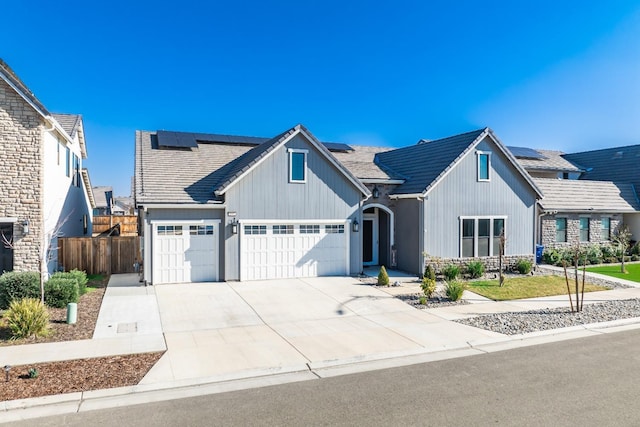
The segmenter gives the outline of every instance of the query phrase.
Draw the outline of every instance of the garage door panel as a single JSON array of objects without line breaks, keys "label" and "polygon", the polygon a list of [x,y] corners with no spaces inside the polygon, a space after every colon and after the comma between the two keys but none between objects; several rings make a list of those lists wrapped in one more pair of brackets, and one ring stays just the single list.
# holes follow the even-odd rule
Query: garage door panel
[{"label": "garage door panel", "polygon": [[321,275],[340,275],[347,274],[347,240],[348,236],[344,233],[326,233],[323,226],[314,226],[310,223],[311,227],[304,227],[305,234],[300,232],[300,226],[290,227],[287,234],[283,231],[287,227],[262,225],[254,226],[246,226],[242,228],[241,247],[241,280],[250,280],[284,278],[301,277],[313,277]]}]

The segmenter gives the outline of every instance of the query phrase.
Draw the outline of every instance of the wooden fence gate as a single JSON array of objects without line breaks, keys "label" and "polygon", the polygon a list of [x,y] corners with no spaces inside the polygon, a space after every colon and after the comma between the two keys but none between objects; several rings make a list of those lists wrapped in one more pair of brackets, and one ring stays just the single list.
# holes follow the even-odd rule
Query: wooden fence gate
[{"label": "wooden fence gate", "polygon": [[140,249],[140,241],[138,236],[119,236],[117,237],[86,237],[58,238],[58,264],[67,271],[74,269],[83,270],[88,274],[106,274],[135,273],[135,263],[141,262]]}]

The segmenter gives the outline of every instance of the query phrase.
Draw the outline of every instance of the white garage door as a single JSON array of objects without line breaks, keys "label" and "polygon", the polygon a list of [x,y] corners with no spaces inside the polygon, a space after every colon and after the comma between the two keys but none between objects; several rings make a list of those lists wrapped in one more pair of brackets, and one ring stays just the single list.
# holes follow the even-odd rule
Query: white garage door
[{"label": "white garage door", "polygon": [[170,283],[197,282],[218,281],[218,235],[215,224],[207,223],[190,224],[186,223],[173,224],[165,223],[156,223],[153,227],[153,276],[152,280],[153,284]]},{"label": "white garage door", "polygon": [[303,224],[243,224],[241,228],[241,280],[251,280],[342,275],[346,275],[349,271],[348,228],[343,220],[341,223],[316,223],[310,222]]}]

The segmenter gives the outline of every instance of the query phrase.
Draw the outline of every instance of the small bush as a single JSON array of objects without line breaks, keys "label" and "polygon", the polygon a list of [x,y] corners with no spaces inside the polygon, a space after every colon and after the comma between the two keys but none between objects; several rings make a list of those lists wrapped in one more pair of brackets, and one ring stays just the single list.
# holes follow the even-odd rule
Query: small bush
[{"label": "small bush", "polygon": [[40,275],[36,272],[8,272],[0,275],[0,309],[7,309],[10,305],[12,301],[27,298],[40,298]]},{"label": "small bush", "polygon": [[69,303],[77,303],[79,296],[79,289],[77,280],[74,278],[56,277],[52,277],[45,283],[45,303],[49,306],[59,308],[64,308]]},{"label": "small bush", "polygon": [[431,264],[427,264],[425,267],[423,278],[426,278],[431,279],[435,281],[436,279],[436,275],[435,270]]},{"label": "small bush", "polygon": [[640,242],[638,242],[631,248],[630,252],[632,256],[635,255],[640,257]]},{"label": "small bush", "polygon": [[588,264],[600,264],[602,261],[602,250],[600,246],[598,245],[592,245],[587,248],[586,253],[586,259]]},{"label": "small bush", "polygon": [[46,308],[38,298],[25,298],[20,300],[13,300],[10,305],[8,310],[4,313],[4,317],[11,331],[14,338],[24,338],[41,336],[45,336],[48,331],[49,314]]},{"label": "small bush", "polygon": [[378,276],[378,280],[377,282],[378,286],[389,286],[389,277],[387,273],[386,269],[383,265],[380,269]]},{"label": "small bush", "polygon": [[464,283],[456,280],[452,280],[447,282],[446,287],[446,294],[449,299],[453,301],[457,301],[461,298],[466,287]]},{"label": "small bush", "polygon": [[542,260],[543,258],[543,263],[550,265],[557,265],[561,263],[562,259],[562,255],[558,250],[554,248],[549,248],[551,249],[546,249],[544,250]]},{"label": "small bush", "polygon": [[421,287],[424,293],[427,298],[431,298],[436,289],[436,281],[435,279],[431,279],[427,277],[424,277],[422,281]]},{"label": "small bush", "polygon": [[517,271],[521,274],[528,274],[531,272],[532,268],[532,262],[529,260],[521,258],[522,259],[518,259],[515,266]]},{"label": "small bush", "polygon": [[30,368],[28,371],[28,377],[32,379],[34,379],[38,377],[39,373],[37,369],[38,368]]},{"label": "small bush", "polygon": [[69,272],[58,272],[52,275],[51,278],[70,278],[76,280],[78,284],[79,294],[80,296],[86,294],[87,290],[86,286],[88,282],[87,276],[85,272],[75,269]]},{"label": "small bush", "polygon": [[422,305],[426,305],[427,303],[427,297],[425,295],[421,295],[419,299],[419,303]]},{"label": "small bush", "polygon": [[448,264],[442,271],[442,273],[446,281],[452,281],[456,280],[460,273],[460,269],[457,265],[453,264]]},{"label": "small bush", "polygon": [[468,263],[467,268],[467,274],[473,279],[477,278],[482,277],[485,271],[485,269],[484,264],[480,261],[472,261]]},{"label": "small bush", "polygon": [[635,254],[631,256],[631,260],[634,261],[638,261],[640,260],[640,256]]}]

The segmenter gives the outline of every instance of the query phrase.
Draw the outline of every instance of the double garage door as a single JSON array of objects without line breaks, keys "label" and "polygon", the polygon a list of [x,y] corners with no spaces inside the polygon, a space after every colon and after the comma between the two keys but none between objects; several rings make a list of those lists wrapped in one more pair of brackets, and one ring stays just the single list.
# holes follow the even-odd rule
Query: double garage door
[{"label": "double garage door", "polygon": [[218,281],[219,247],[219,224],[209,222],[191,223],[154,223],[153,228],[153,284],[169,283],[200,282]]},{"label": "double garage door", "polygon": [[344,221],[332,223],[315,223],[311,221],[303,224],[279,223],[242,223],[240,229],[241,236],[240,249],[240,280],[254,280],[341,275],[346,275],[349,271],[349,248],[348,227]]}]

